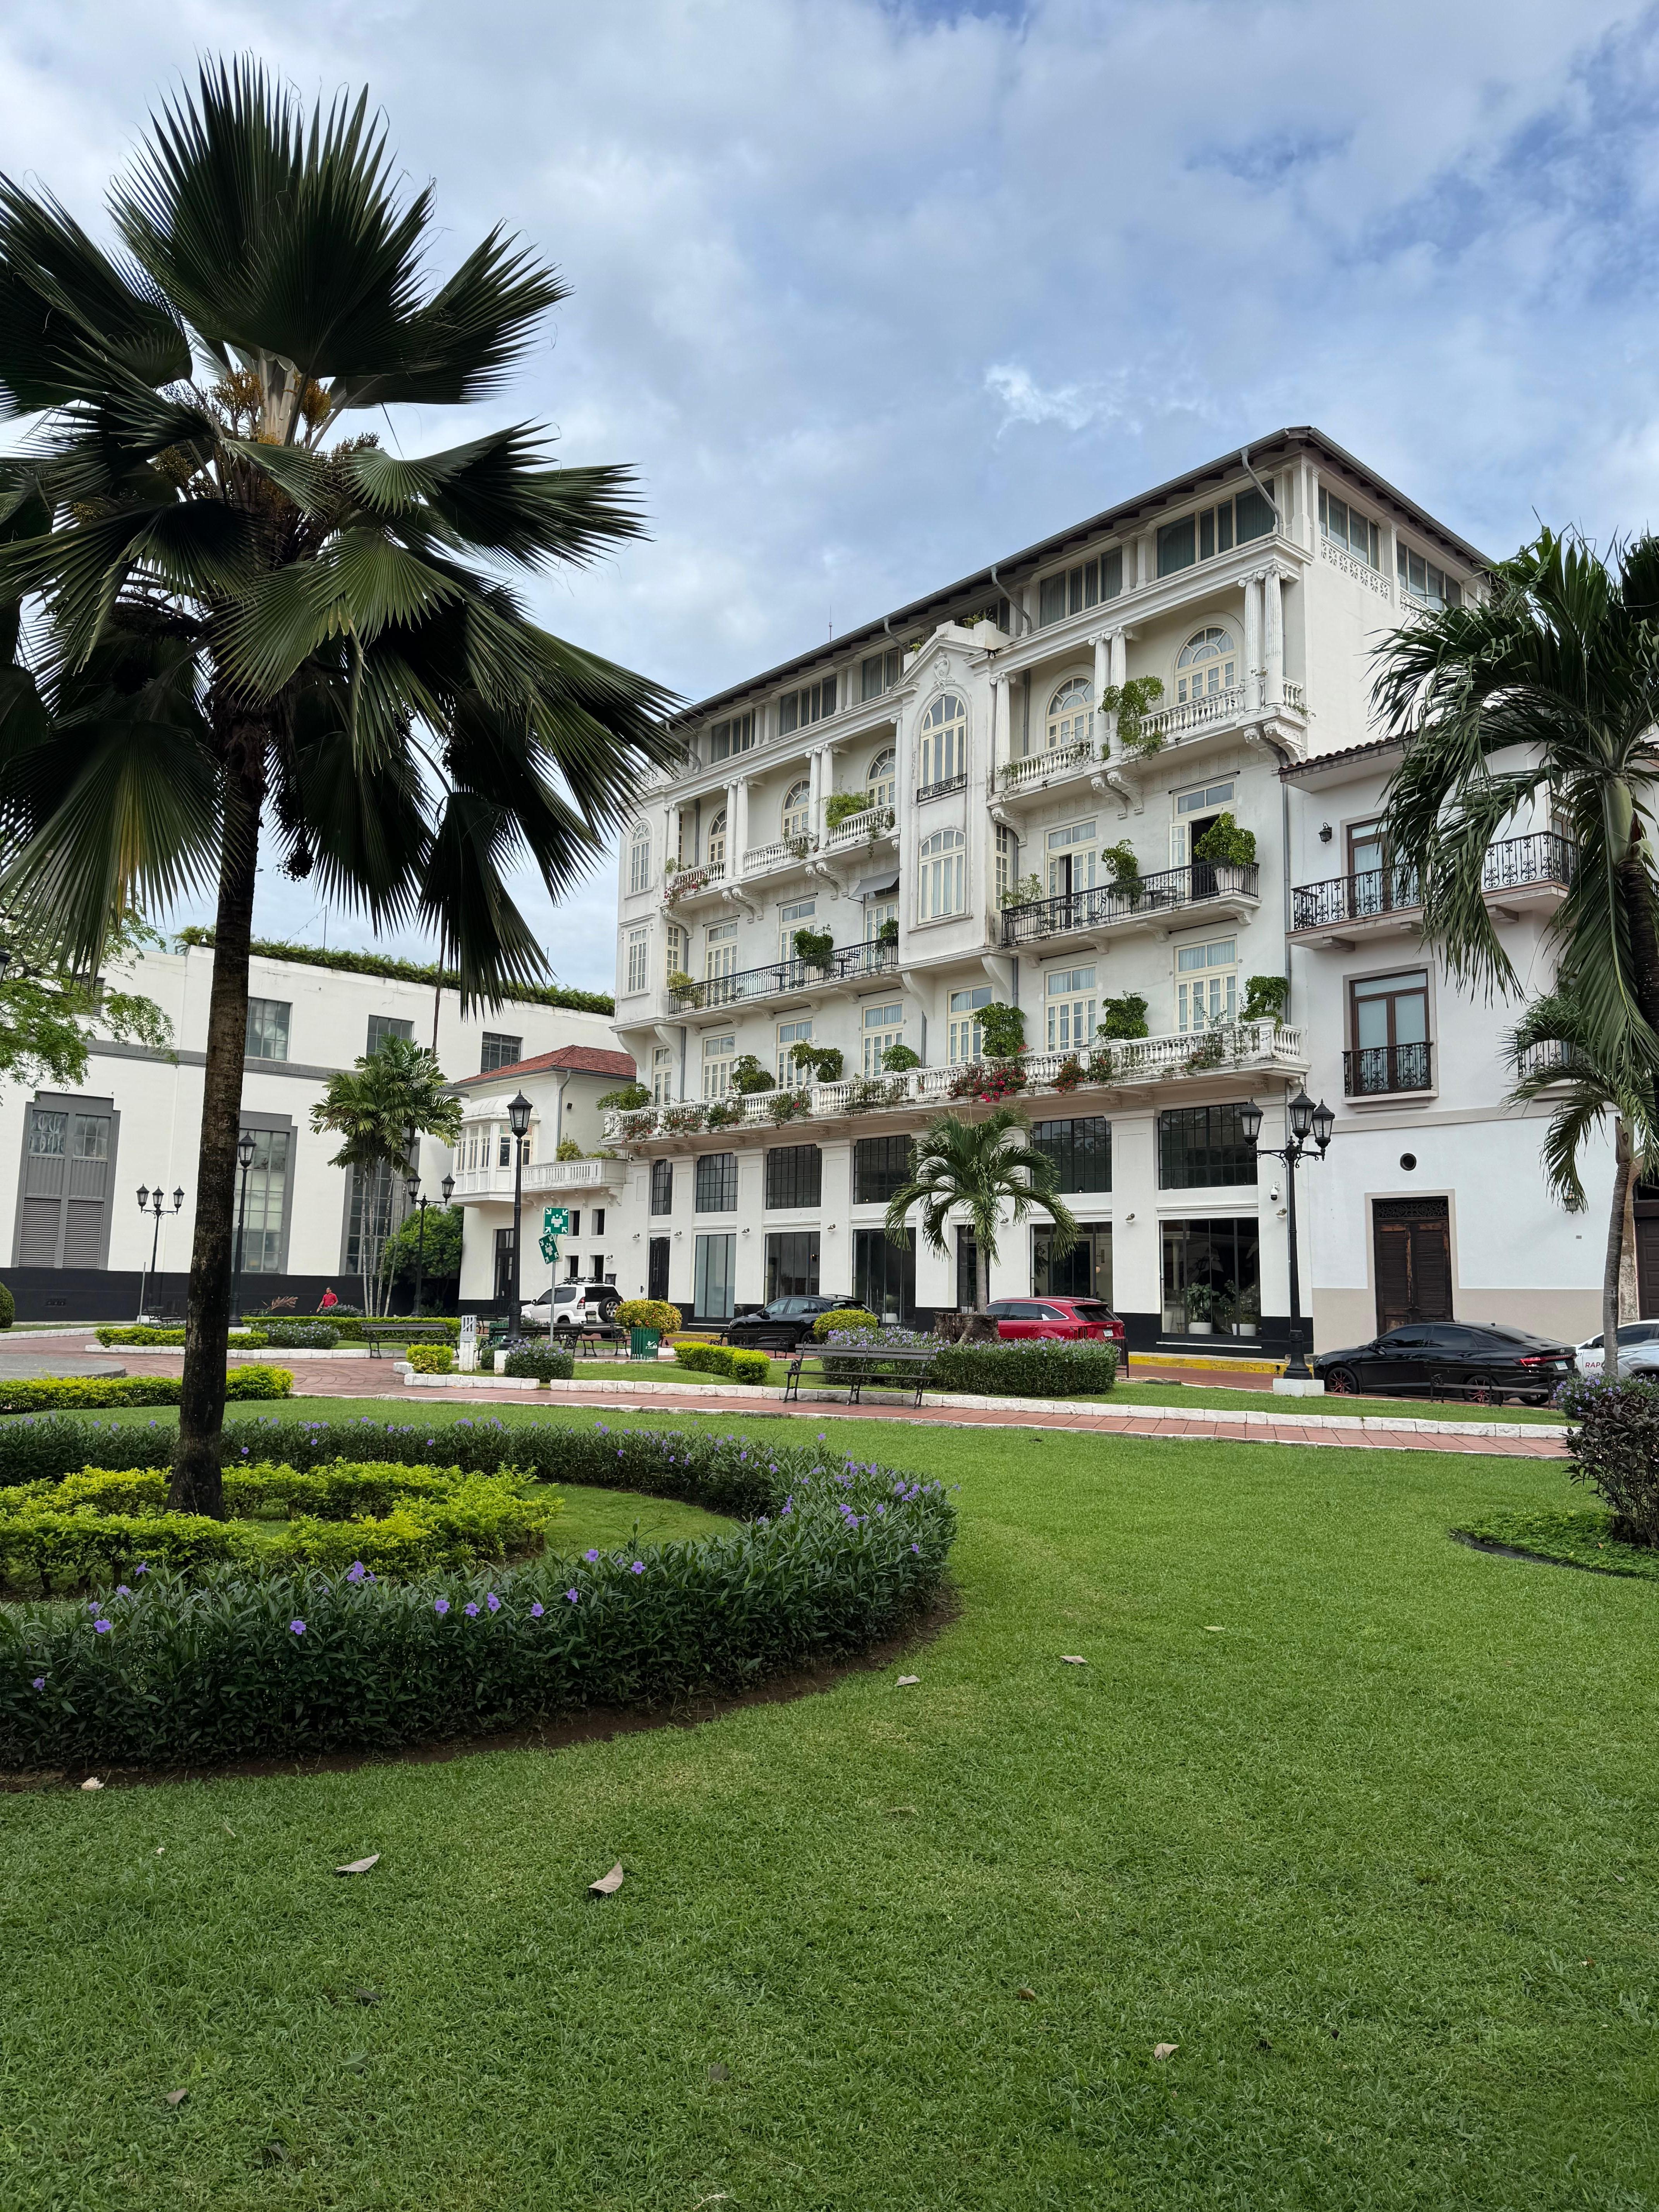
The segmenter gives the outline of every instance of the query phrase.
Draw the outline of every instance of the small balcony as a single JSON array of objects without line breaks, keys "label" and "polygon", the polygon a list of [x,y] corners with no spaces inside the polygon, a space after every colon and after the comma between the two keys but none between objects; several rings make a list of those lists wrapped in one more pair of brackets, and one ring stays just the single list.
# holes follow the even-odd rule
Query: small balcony
[{"label": "small balcony", "polygon": [[669,1009],[675,1013],[716,1013],[752,1003],[775,1003],[821,995],[830,984],[831,969],[797,959],[708,977],[672,988],[667,994]]},{"label": "small balcony", "polygon": [[665,877],[661,903],[666,911],[690,910],[694,907],[717,899],[728,880],[723,866],[702,866],[678,867]]},{"label": "small balcony", "polygon": [[832,977],[836,983],[858,984],[871,977],[897,974],[899,963],[897,943],[888,944],[872,940],[844,949],[835,955]]},{"label": "small balcony", "polygon": [[822,845],[826,856],[848,852],[862,845],[872,845],[893,832],[896,817],[890,807],[877,806],[845,817],[826,834]]},{"label": "small balcony", "polygon": [[965,789],[968,782],[966,769],[956,775],[916,788],[915,795],[916,804],[921,805]]},{"label": "small balcony", "polygon": [[1018,800],[1093,774],[1102,760],[1098,747],[1087,741],[1035,754],[1006,763],[999,772],[997,781],[1000,797]]},{"label": "small balcony", "polygon": [[[522,1190],[526,1205],[532,1197],[540,1201],[586,1192],[602,1200],[607,1192],[620,1192],[626,1181],[627,1162],[619,1158],[586,1158],[574,1160],[532,1162],[523,1167]],[[457,1175],[454,1197],[457,1202],[492,1200],[511,1204],[514,1182],[513,1165],[495,1164]]]},{"label": "small balcony", "polygon": [[744,879],[788,872],[801,866],[817,848],[817,839],[803,833],[744,851],[742,860],[742,875]]},{"label": "small balcony", "polygon": [[1012,907],[1004,912],[1002,941],[1007,946],[1071,938],[1096,943],[1110,935],[1147,930],[1167,935],[1176,917],[1194,908],[1238,921],[1260,908],[1258,863],[1195,862],[1185,866],[1042,901]]},{"label": "small balcony", "polygon": [[[1415,870],[1402,863],[1331,878],[1293,889],[1291,934],[1322,939],[1330,945],[1344,947],[1357,936],[1411,933],[1421,924],[1421,890]],[[1572,880],[1577,860],[1576,847],[1557,832],[1536,832],[1494,842],[1486,852],[1481,886],[1489,906],[1504,919],[1527,911],[1547,910],[1563,900]]]},{"label": "small balcony", "polygon": [[1344,1096],[1352,1098],[1377,1097],[1430,1091],[1433,1087],[1432,1044],[1427,1041],[1346,1050],[1344,1054]]}]

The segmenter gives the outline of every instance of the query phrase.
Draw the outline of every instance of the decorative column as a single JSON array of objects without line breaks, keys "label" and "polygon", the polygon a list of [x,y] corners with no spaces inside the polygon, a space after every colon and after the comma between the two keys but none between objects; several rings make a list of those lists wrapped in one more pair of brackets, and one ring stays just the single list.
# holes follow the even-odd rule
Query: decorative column
[{"label": "decorative column", "polygon": [[1260,571],[1247,575],[1244,580],[1244,651],[1246,705],[1252,709],[1262,704],[1261,679],[1263,662],[1261,635],[1261,575]]},{"label": "decorative column", "polygon": [[678,801],[668,803],[664,811],[663,874],[665,878],[671,872],[665,865],[670,860],[678,861],[680,852],[682,809]]},{"label": "decorative column", "polygon": [[737,840],[735,848],[737,869],[741,869],[744,855],[749,848],[750,838],[749,812],[750,778],[745,775],[738,779],[735,786]]},{"label": "decorative column", "polygon": [[1115,718],[1109,726],[1106,713],[1101,703],[1105,692],[1111,682],[1111,648],[1109,634],[1102,634],[1094,639],[1094,671],[1095,729],[1109,750],[1115,734]]},{"label": "decorative column", "polygon": [[726,881],[735,882],[740,875],[743,848],[738,840],[738,807],[739,783],[734,780],[726,787]]},{"label": "decorative column", "polygon": [[1283,616],[1281,592],[1282,572],[1275,567],[1268,569],[1264,575],[1266,696],[1264,704],[1272,710],[1283,705],[1283,671],[1284,652]]},{"label": "decorative column", "polygon": [[992,788],[999,787],[1000,771],[1012,759],[1012,679],[1006,675],[994,678],[991,687],[993,732],[992,759]]}]

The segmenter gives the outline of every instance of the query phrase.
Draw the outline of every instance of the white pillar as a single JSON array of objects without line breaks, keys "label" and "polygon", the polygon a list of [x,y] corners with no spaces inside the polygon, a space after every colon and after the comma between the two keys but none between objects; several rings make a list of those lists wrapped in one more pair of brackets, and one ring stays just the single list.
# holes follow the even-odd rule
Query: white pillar
[{"label": "white pillar", "polygon": [[737,881],[741,870],[743,848],[740,840],[739,808],[739,784],[734,780],[726,787],[726,877],[728,881]]},{"label": "white pillar", "polygon": [[1266,707],[1275,709],[1283,704],[1283,672],[1284,643],[1280,573],[1276,568],[1268,569],[1264,577],[1265,623]]},{"label": "white pillar", "polygon": [[1012,679],[1005,675],[995,678],[992,685],[993,745],[992,752],[993,788],[997,787],[997,773],[1012,759]]},{"label": "white pillar", "polygon": [[816,774],[810,821],[811,834],[821,844],[824,833],[824,817],[827,801],[835,787],[835,747],[826,744],[813,754],[812,760]]},{"label": "white pillar", "polygon": [[742,857],[750,847],[749,800],[750,795],[750,779],[744,775],[736,783],[736,816],[738,833],[737,854],[739,868],[742,864]]},{"label": "white pillar", "polygon": [[1248,575],[1244,581],[1244,650],[1246,705],[1253,708],[1261,703],[1261,674],[1263,664],[1261,609],[1261,575],[1257,574]]},{"label": "white pillar", "polygon": [[1110,671],[1111,650],[1108,635],[1102,634],[1094,640],[1094,693],[1096,709],[1095,731],[1109,750],[1114,732],[1100,703],[1112,679]]}]

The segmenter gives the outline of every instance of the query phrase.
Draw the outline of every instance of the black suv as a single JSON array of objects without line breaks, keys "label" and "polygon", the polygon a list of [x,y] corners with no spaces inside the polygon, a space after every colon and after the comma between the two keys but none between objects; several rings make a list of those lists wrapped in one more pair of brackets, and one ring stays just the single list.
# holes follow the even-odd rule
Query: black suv
[{"label": "black suv", "polygon": [[1391,1330],[1361,1346],[1319,1354],[1311,1363],[1314,1374],[1335,1395],[1413,1395],[1488,1403],[1510,1396],[1542,1406],[1577,1368],[1572,1348],[1504,1325],[1447,1322],[1410,1324]]},{"label": "black suv", "polygon": [[857,1301],[847,1297],[818,1295],[792,1295],[777,1297],[758,1311],[738,1317],[727,1326],[726,1340],[732,1347],[762,1349],[770,1352],[793,1352],[804,1340],[811,1337],[816,1319],[825,1311],[858,1308]]}]

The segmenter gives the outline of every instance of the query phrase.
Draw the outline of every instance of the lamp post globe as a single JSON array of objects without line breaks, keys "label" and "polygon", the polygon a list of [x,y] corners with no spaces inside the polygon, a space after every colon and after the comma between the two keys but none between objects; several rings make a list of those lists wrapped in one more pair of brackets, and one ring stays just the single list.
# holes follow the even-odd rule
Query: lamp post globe
[{"label": "lamp post globe", "polygon": [[1298,1145],[1306,1142],[1311,1129],[1315,1109],[1313,1102],[1304,1088],[1300,1088],[1296,1095],[1288,1102],[1287,1113],[1291,1136]]},{"label": "lamp post globe", "polygon": [[1245,1143],[1254,1149],[1256,1145],[1263,1119],[1262,1109],[1252,1099],[1239,1109],[1239,1119]]},{"label": "lamp post globe", "polygon": [[1314,1113],[1312,1119],[1314,1139],[1322,1156],[1331,1142],[1335,1116],[1334,1112],[1322,1099]]}]

